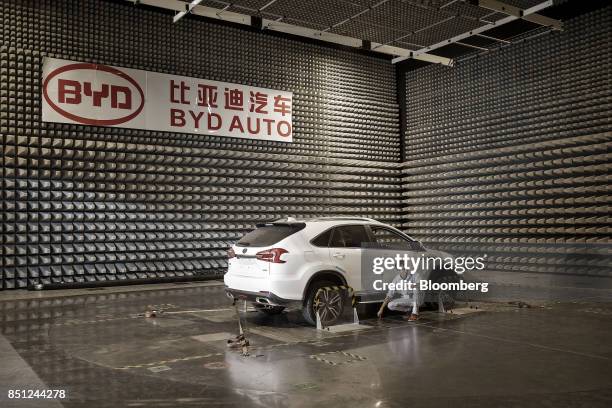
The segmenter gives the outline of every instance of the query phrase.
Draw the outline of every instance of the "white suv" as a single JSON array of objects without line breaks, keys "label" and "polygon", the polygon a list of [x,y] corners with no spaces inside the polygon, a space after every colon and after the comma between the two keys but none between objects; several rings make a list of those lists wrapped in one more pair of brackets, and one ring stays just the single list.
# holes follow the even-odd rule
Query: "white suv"
[{"label": "white suv", "polygon": [[[228,250],[228,270],[224,277],[227,293],[232,297],[251,301],[261,311],[270,314],[280,313],[287,306],[296,304],[302,307],[304,318],[311,324],[315,324],[314,297],[320,287],[346,285],[354,289],[358,298],[363,301],[381,301],[385,293],[364,291],[361,282],[361,257],[364,243],[394,243],[407,246],[412,251],[427,252],[421,244],[395,228],[368,218],[329,217],[300,221],[290,218],[260,225],[253,231],[247,234]],[[344,297],[334,292],[322,292],[320,301],[325,309],[321,311],[321,318],[326,325],[334,322],[343,310]]]}]

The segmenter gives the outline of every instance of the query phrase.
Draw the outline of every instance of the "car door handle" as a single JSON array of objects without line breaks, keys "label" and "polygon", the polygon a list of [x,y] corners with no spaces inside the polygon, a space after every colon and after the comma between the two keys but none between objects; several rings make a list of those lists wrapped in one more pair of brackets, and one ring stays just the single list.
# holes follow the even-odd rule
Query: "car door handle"
[{"label": "car door handle", "polygon": [[332,256],[339,259],[343,259],[345,256],[344,254],[337,252],[335,253],[333,253]]}]

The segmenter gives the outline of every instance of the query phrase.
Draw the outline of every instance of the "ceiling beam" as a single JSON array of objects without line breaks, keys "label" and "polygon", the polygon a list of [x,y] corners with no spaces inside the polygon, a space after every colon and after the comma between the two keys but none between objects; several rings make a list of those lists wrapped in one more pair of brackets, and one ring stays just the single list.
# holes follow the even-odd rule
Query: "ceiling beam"
[{"label": "ceiling beam", "polygon": [[454,66],[454,60],[450,58],[424,53],[417,55],[413,55],[413,51],[407,49],[381,44],[376,43],[372,42],[372,48],[379,52],[391,55],[395,55],[398,58],[408,59],[411,58],[435,64],[439,64],[447,66]]},{"label": "ceiling beam", "polygon": [[413,36],[421,32],[425,31],[442,24],[448,21],[452,20],[456,18],[456,16],[450,16],[448,17],[443,19],[429,25],[408,33],[395,38],[385,43],[384,45],[386,45],[398,42],[404,40]]},{"label": "ceiling beam", "polygon": [[[232,12],[210,7],[199,5],[194,5],[190,10],[191,14],[214,19],[250,26],[251,24],[251,17],[247,15]],[[186,11],[186,3],[180,0],[140,0],[139,4],[161,8],[175,11],[179,14]],[[187,14],[186,12],[183,16]]]},{"label": "ceiling beam", "polygon": [[440,8],[437,9],[442,9],[455,3],[461,0],[451,0],[446,3],[438,7]]},{"label": "ceiling beam", "polygon": [[490,49],[484,47],[478,46],[471,44],[458,41],[454,43],[456,44],[465,47],[476,49],[484,51],[490,51]]},{"label": "ceiling beam", "polygon": [[173,21],[175,23],[177,22],[183,17],[190,12],[191,12],[194,7],[201,3],[202,0],[194,0],[187,4],[185,6],[185,11],[182,11],[178,13],[174,16]]},{"label": "ceiling beam", "polygon": [[475,36],[476,36],[502,43],[509,44],[511,43],[511,41],[491,36],[490,36],[483,34],[475,34]]},{"label": "ceiling beam", "polygon": [[549,27],[555,30],[562,30],[563,26],[561,21],[544,16],[536,13],[528,14],[524,14],[525,10],[502,2],[497,0],[470,0],[470,3],[485,9],[524,19],[525,20],[544,26]]},{"label": "ceiling beam", "polygon": [[258,9],[259,13],[260,12],[266,9],[275,3],[278,0],[270,0],[270,1]]},{"label": "ceiling beam", "polygon": [[324,29],[323,31],[329,31],[332,29],[336,28],[349,22],[364,14],[365,14],[382,5],[388,2],[390,0],[382,0],[377,3],[372,5],[365,9],[359,12],[354,15],[349,17],[342,21]]}]

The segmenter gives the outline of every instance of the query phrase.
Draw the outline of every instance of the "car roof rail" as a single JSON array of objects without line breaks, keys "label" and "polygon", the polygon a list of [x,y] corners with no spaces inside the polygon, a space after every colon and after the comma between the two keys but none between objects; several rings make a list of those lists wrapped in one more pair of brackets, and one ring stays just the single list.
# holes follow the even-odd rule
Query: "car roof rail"
[{"label": "car roof rail", "polygon": [[276,220],[258,223],[255,224],[257,228],[265,226],[280,225],[289,225],[301,227],[303,228],[305,226],[305,222],[303,220],[299,220],[293,217],[287,217],[279,219]]},{"label": "car roof rail", "polygon": [[332,216],[328,217],[322,217],[314,218],[307,221],[363,221],[374,222],[378,223],[379,221],[376,220],[371,218],[363,217],[337,216],[335,217]]},{"label": "car roof rail", "polygon": [[298,220],[294,217],[284,217],[286,218],[281,218],[273,221],[271,221],[275,223],[286,222],[284,223],[298,222]]}]

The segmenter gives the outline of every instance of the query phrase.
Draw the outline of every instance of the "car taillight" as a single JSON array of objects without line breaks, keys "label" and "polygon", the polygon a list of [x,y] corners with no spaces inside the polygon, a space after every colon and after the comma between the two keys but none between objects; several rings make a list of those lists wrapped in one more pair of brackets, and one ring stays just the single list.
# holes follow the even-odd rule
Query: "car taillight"
[{"label": "car taillight", "polygon": [[230,247],[227,251],[227,255],[228,259],[235,258],[236,256],[235,251]]},{"label": "car taillight", "polygon": [[272,249],[261,251],[256,254],[256,259],[263,261],[274,263],[285,263],[286,261],[280,259],[281,255],[289,252],[285,249],[279,248],[272,248]]}]

